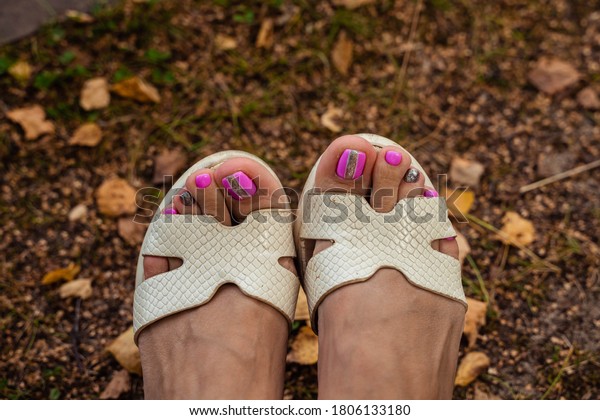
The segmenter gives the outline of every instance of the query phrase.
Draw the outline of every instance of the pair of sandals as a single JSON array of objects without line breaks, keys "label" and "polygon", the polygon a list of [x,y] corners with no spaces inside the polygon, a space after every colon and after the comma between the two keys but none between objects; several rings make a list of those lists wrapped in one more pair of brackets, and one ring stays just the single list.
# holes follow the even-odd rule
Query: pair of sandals
[{"label": "pair of sandals", "polygon": [[[466,304],[459,260],[432,249],[431,241],[456,236],[455,232],[448,218],[444,199],[440,197],[418,197],[401,199],[390,213],[377,213],[362,196],[343,193],[320,192],[314,189],[316,172],[320,159],[314,166],[307,180],[295,219],[289,204],[285,209],[262,209],[253,212],[238,226],[224,226],[211,216],[180,217],[162,213],[178,190],[183,187],[188,176],[199,169],[212,168],[234,157],[245,157],[260,163],[277,179],[276,175],[262,160],[248,153],[237,151],[227,151],[214,154],[196,163],[179,178],[162,202],[145,236],[137,268],[134,302],[134,335],[136,343],[140,333],[147,326],[165,317],[209,302],[223,284],[234,283],[243,293],[276,308],[292,324],[301,282],[296,275],[282,266],[280,260],[286,257],[299,257],[303,287],[307,297],[312,329],[318,334],[318,307],[328,294],[343,286],[367,280],[381,268],[393,268],[403,273],[409,282],[418,287]],[[184,261],[180,267],[144,280],[143,256],[176,257]],[[389,139],[373,134],[358,134],[377,148],[398,145]],[[330,247],[313,256],[314,243],[319,239],[333,242]],[[416,160],[411,156],[413,166],[425,176],[425,187],[433,188],[432,183]]]}]

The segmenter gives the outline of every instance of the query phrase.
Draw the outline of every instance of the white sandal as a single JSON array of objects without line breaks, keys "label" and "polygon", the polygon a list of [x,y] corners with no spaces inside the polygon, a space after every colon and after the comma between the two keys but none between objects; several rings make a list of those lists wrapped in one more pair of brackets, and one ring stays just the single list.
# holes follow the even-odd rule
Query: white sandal
[{"label": "white sandal", "polygon": [[[431,245],[432,241],[456,235],[448,216],[444,197],[428,197],[402,198],[390,213],[377,213],[363,197],[350,194],[313,191],[318,160],[308,178],[301,196],[294,231],[302,272],[303,286],[307,296],[312,326],[316,334],[318,327],[318,307],[327,295],[339,288],[349,284],[366,281],[380,268],[389,267],[402,272],[409,282],[416,286],[460,302],[466,306],[466,301],[461,281],[461,268],[458,260],[433,249]],[[373,134],[358,134],[377,148],[399,145],[389,139]],[[313,253],[315,240],[328,240],[332,242],[331,246],[315,255]],[[411,165],[420,171],[425,178],[425,186],[433,190],[433,185],[419,163],[411,155]],[[418,216],[424,216],[425,220],[419,220]],[[345,207],[347,215],[341,211]]]},{"label": "white sandal", "polygon": [[[261,164],[277,179],[276,175],[262,160],[248,153],[236,151],[227,151],[214,154],[200,161],[187,170],[175,183],[160,205],[146,233],[138,261],[133,311],[135,339],[136,343],[140,332],[150,324],[170,315],[208,303],[222,285],[229,283],[237,285],[244,294],[268,304],[283,314],[291,326],[294,316],[299,288],[299,278],[278,263],[281,257],[295,257],[292,223],[293,215],[288,205],[284,210],[262,209],[253,212],[238,226],[224,226],[211,216],[199,215],[192,216],[163,214],[162,211],[179,189],[183,188],[188,176],[201,168],[213,168],[230,158],[241,157],[251,159]],[[184,260],[181,267],[144,280],[143,256],[176,257]]]}]

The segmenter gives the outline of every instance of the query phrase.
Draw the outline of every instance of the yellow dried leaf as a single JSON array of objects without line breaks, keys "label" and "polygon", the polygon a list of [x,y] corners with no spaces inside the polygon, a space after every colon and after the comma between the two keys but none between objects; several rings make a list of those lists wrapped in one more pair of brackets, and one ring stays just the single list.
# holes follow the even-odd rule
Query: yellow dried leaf
[{"label": "yellow dried leaf", "polygon": [[78,145],[92,147],[97,145],[101,140],[102,136],[102,132],[100,128],[97,124],[93,123],[86,123],[77,128],[73,135],[69,140],[69,145]]},{"label": "yellow dried leaf", "polygon": [[46,273],[42,279],[42,284],[47,285],[52,284],[61,280],[72,281],[75,277],[80,271],[80,266],[73,263],[71,263],[65,268],[57,269]]},{"label": "yellow dried leaf", "polygon": [[30,79],[32,72],[32,68],[28,62],[20,60],[15,63],[9,67],[8,72],[12,77],[20,83],[24,84]]},{"label": "yellow dried leaf", "polygon": [[475,197],[473,192],[469,190],[462,189],[458,190],[447,188],[445,192],[446,197],[446,201],[450,215],[457,219],[462,219],[468,214],[474,203]]},{"label": "yellow dried leaf", "polygon": [[455,385],[460,386],[467,386],[472,382],[482,373],[487,370],[490,364],[490,360],[487,355],[481,352],[472,352],[465,355],[461,361],[458,368],[455,380]]},{"label": "yellow dried leaf", "polygon": [[231,50],[237,48],[237,42],[235,38],[226,35],[218,34],[215,37],[215,46],[220,50],[224,51]]},{"label": "yellow dried leaf", "polygon": [[475,299],[467,298],[468,309],[465,316],[464,329],[463,333],[467,337],[468,341],[469,347],[473,347],[475,345],[478,335],[478,329],[486,324],[487,303],[476,300]]},{"label": "yellow dried leaf", "polygon": [[60,297],[64,299],[70,297],[78,297],[82,299],[88,299],[92,294],[92,279],[77,279],[64,284],[59,288],[59,293]]},{"label": "yellow dried leaf", "polygon": [[34,140],[44,134],[50,134],[54,133],[55,129],[54,125],[51,121],[47,121],[44,109],[38,105],[34,105],[29,107],[17,109],[7,112],[7,117],[12,121],[19,124],[24,131],[26,140]]},{"label": "yellow dried leaf", "polygon": [[315,364],[318,359],[318,338],[314,333],[311,328],[307,326],[303,326],[291,345],[291,350],[287,356],[287,361],[289,362],[307,365]]},{"label": "yellow dried leaf", "polygon": [[335,44],[332,50],[332,61],[336,69],[343,75],[347,75],[350,66],[352,62],[353,56],[353,42],[347,36],[345,31],[341,31]]},{"label": "yellow dried leaf", "polygon": [[74,10],[67,10],[65,14],[66,17],[80,23],[92,23],[95,19],[90,15],[86,13],[80,11]]},{"label": "yellow dried leaf", "polygon": [[304,289],[300,288],[295,312],[295,316],[294,318],[296,321],[307,320],[310,318],[309,313],[307,299]]},{"label": "yellow dried leaf", "polygon": [[347,8],[348,9],[352,10],[364,5],[375,3],[376,0],[333,0],[333,4],[339,6],[343,6]]},{"label": "yellow dried leaf", "polygon": [[321,124],[328,129],[334,133],[341,132],[343,128],[342,127],[339,122],[343,116],[343,112],[341,109],[329,106],[328,110],[321,116]]},{"label": "yellow dried leaf", "polygon": [[131,327],[114,340],[106,349],[112,354],[122,367],[126,369],[127,371],[141,375],[142,371],[139,351],[134,341],[134,337],[133,328]]},{"label": "yellow dried leaf", "polygon": [[104,78],[100,77],[98,78],[91,79],[85,82],[80,95],[80,105],[85,111],[100,109],[107,107],[110,102],[110,94],[108,88],[108,81]]},{"label": "yellow dried leaf", "polygon": [[112,90],[120,96],[142,102],[147,102],[160,103],[161,98],[159,92],[155,87],[136,76],[130,78],[112,85]]},{"label": "yellow dried leaf", "polygon": [[508,244],[515,244],[523,246],[526,246],[533,242],[535,238],[535,229],[532,222],[523,218],[515,212],[508,211],[502,219],[503,225],[500,231],[505,235],[499,236],[503,243]]},{"label": "yellow dried leaf", "polygon": [[109,216],[118,216],[124,214],[133,214],[136,210],[136,190],[124,180],[119,178],[115,178],[104,181],[96,191],[96,198],[99,210],[102,213]]},{"label": "yellow dried leaf", "polygon": [[269,48],[273,45],[274,39],[274,24],[272,19],[268,18],[262,22],[257,38],[256,43],[256,47],[261,48]]}]

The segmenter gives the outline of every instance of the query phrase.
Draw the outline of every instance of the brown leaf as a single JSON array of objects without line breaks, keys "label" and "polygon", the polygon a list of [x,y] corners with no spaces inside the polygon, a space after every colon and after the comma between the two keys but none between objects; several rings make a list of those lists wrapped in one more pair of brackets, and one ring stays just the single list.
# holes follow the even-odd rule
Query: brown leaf
[{"label": "brown leaf", "polygon": [[472,352],[465,355],[461,361],[458,368],[455,380],[455,385],[464,387],[468,385],[472,382],[482,373],[487,370],[490,364],[490,360],[487,355],[481,352]]},{"label": "brown leaf", "polygon": [[237,48],[237,42],[235,38],[226,35],[218,34],[217,34],[215,38],[215,45],[218,49],[223,51],[232,50],[236,48]]},{"label": "brown leaf", "polygon": [[352,40],[348,38],[345,31],[341,31],[335,44],[332,50],[332,61],[336,69],[343,75],[347,75],[350,66],[352,62],[353,56],[353,44]]},{"label": "brown leaf", "polygon": [[159,92],[155,87],[136,76],[130,78],[112,85],[112,90],[120,96],[142,102],[147,102],[160,103],[161,98]]},{"label": "brown leaf", "polygon": [[87,216],[88,211],[87,207],[83,204],[78,204],[80,205],[77,205],[71,209],[68,215],[68,220],[73,222],[78,220],[83,219]]},{"label": "brown leaf", "polygon": [[476,400],[499,400],[501,399],[497,396],[493,394],[487,389],[481,389],[481,388],[479,383],[474,386],[474,395],[473,399]]},{"label": "brown leaf", "polygon": [[64,284],[59,288],[60,297],[64,299],[70,297],[78,297],[84,300],[88,298],[92,295],[92,279],[77,279]]},{"label": "brown leaf", "polygon": [[458,257],[461,265],[462,265],[466,256],[470,254],[471,250],[470,246],[467,239],[461,232],[456,229],[455,230],[457,234],[456,239],[459,251],[459,255]]},{"label": "brown leaf", "polygon": [[130,391],[131,387],[131,382],[129,373],[125,370],[120,370],[114,374],[111,380],[104,390],[100,395],[100,399],[115,399],[119,398],[122,394]]},{"label": "brown leaf", "polygon": [[307,320],[310,318],[308,306],[306,294],[302,288],[300,288],[295,312],[295,316],[294,318],[296,321]]},{"label": "brown leaf", "polygon": [[475,344],[478,337],[478,332],[480,327],[485,325],[486,321],[487,306],[488,306],[486,302],[482,302],[471,298],[467,298],[468,309],[465,316],[464,328],[463,333],[467,337],[469,348],[472,348]]},{"label": "brown leaf", "polygon": [[137,223],[129,218],[120,218],[118,221],[118,232],[121,237],[130,245],[134,246],[142,243],[146,232],[147,226],[141,223]]},{"label": "brown leaf", "polygon": [[108,83],[106,79],[101,77],[97,78],[91,79],[85,82],[81,91],[80,98],[80,106],[87,111],[105,108],[110,104],[110,94],[108,88]]},{"label": "brown leaf", "polygon": [[376,0],[333,0],[333,4],[337,6],[343,6],[348,9],[352,10],[357,8],[361,6],[371,4],[376,2]]},{"label": "brown leaf", "polygon": [[331,131],[336,133],[342,131],[342,127],[339,122],[343,116],[343,112],[341,109],[333,107],[334,106],[329,106],[327,111],[322,115],[320,119],[323,126],[327,128]]},{"label": "brown leaf", "polygon": [[296,363],[307,365],[315,364],[318,359],[318,338],[314,333],[311,328],[307,326],[303,326],[295,338],[291,345],[291,350],[287,356],[287,362]]},{"label": "brown leaf", "polygon": [[580,78],[579,72],[569,63],[557,59],[541,58],[534,66],[534,68],[528,73],[528,78],[533,85],[543,92],[552,95],[578,82]]},{"label": "brown leaf", "polygon": [[12,121],[20,125],[24,131],[26,140],[34,140],[44,134],[52,134],[55,130],[54,124],[50,121],[46,120],[45,110],[40,105],[34,105],[29,107],[17,109],[7,112],[7,117]]},{"label": "brown leaf", "polygon": [[272,19],[267,18],[262,22],[256,41],[256,47],[260,48],[264,48],[268,49],[273,45],[274,39],[274,24]]},{"label": "brown leaf", "polygon": [[526,246],[533,242],[535,238],[535,228],[532,222],[523,218],[515,212],[508,211],[502,219],[503,223],[501,230],[507,237],[500,237],[503,243],[508,244],[516,244]]},{"label": "brown leaf", "polygon": [[77,129],[69,140],[69,145],[78,145],[92,147],[96,146],[101,140],[102,136],[102,132],[99,126],[95,123],[86,123],[77,128]]},{"label": "brown leaf", "polygon": [[478,187],[480,179],[484,171],[484,166],[478,162],[465,159],[458,157],[452,159],[449,175],[455,186],[461,187],[465,186],[470,187]]},{"label": "brown leaf", "polygon": [[20,60],[15,63],[9,67],[8,72],[15,80],[22,84],[26,84],[29,80],[33,71],[32,68],[28,62]]},{"label": "brown leaf", "polygon": [[80,271],[80,266],[73,263],[71,263],[65,268],[57,269],[49,272],[44,275],[41,282],[43,285],[47,285],[52,284],[61,280],[72,281],[75,277]]},{"label": "brown leaf", "polygon": [[448,188],[445,191],[448,209],[452,216],[458,219],[468,214],[470,210],[474,203],[475,197],[473,192],[469,190],[456,190]]},{"label": "brown leaf", "polygon": [[177,149],[165,149],[155,158],[154,165],[154,173],[152,182],[155,184],[164,183],[167,177],[174,177],[180,173],[187,165],[187,156],[181,149],[175,148]]},{"label": "brown leaf", "polygon": [[140,357],[138,348],[134,342],[134,338],[133,327],[131,327],[114,340],[106,349],[112,354],[122,367],[126,369],[127,371],[141,375],[142,371]]},{"label": "brown leaf", "polygon": [[109,216],[116,216],[135,213],[136,209],[136,190],[124,180],[119,178],[115,178],[104,181],[95,192],[98,207],[100,212]]},{"label": "brown leaf", "polygon": [[600,100],[595,90],[591,87],[586,87],[580,91],[577,95],[577,100],[580,105],[586,109],[595,110],[600,108]]}]

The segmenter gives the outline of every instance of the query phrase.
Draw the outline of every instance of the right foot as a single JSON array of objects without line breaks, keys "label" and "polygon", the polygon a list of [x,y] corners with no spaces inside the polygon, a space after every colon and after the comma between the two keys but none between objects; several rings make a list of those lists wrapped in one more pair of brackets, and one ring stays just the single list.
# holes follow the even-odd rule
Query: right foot
[{"label": "right foot", "polygon": [[[343,286],[329,294],[318,307],[319,351],[319,398],[327,399],[451,399],[465,309],[460,303],[417,287],[408,282],[402,273],[390,268],[382,268],[366,281]],[[370,193],[370,204],[377,212],[390,212],[399,200],[408,197],[437,195],[436,191],[424,189],[424,176],[411,166],[410,156],[400,147],[386,147],[378,151],[366,140],[357,136],[344,136],[332,142],[322,157],[315,177],[315,187],[323,191],[336,191],[364,195]],[[456,239],[434,241],[433,248],[457,259],[458,249]],[[314,255],[332,245],[331,241],[316,241]]]},{"label": "right foot", "polygon": [[[243,294],[237,286],[229,284],[221,287],[208,303],[156,321],[141,331],[138,340],[143,367],[145,397],[149,399],[277,399],[282,397],[287,346],[288,324],[284,316],[271,306]],[[231,158],[213,169],[201,169],[188,177],[184,190],[178,192],[173,201],[164,211],[178,217],[192,217],[199,214],[211,215],[224,225],[237,224],[253,211],[264,208],[283,208],[282,191],[279,181],[257,162],[244,158]],[[182,264],[179,259],[147,256],[143,260],[145,279],[175,269]],[[285,259],[280,263],[295,273],[292,260]]]}]

